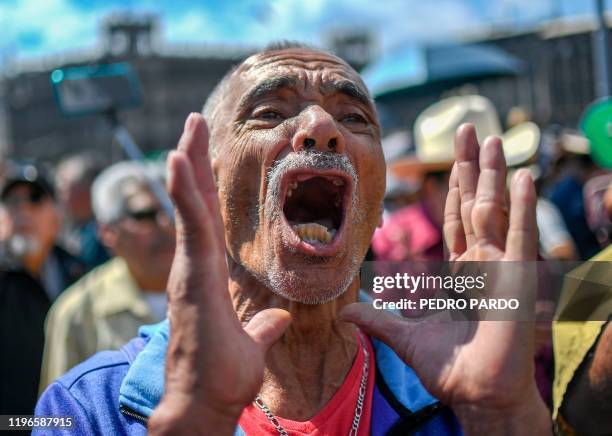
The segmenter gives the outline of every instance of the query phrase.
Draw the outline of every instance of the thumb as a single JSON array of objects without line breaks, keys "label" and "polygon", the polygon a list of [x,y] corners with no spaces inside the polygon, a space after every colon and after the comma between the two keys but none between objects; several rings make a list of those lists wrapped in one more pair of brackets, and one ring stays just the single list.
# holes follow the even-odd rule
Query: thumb
[{"label": "thumb", "polygon": [[380,340],[391,348],[408,364],[410,354],[409,345],[416,323],[407,322],[400,317],[386,310],[375,309],[370,303],[353,303],[344,307],[339,314],[339,318],[343,321],[354,323],[363,331],[367,334]]},{"label": "thumb", "polygon": [[249,335],[262,349],[264,353],[280,338],[291,322],[291,315],[287,311],[280,309],[267,309],[257,313],[249,322],[244,329]]}]

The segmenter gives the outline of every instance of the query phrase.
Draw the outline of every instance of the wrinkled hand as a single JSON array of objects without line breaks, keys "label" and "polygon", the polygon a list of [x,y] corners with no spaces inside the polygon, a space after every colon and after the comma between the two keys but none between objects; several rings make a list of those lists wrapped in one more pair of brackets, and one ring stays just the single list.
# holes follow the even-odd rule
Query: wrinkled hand
[{"label": "wrinkled hand", "polygon": [[190,114],[177,149],[168,158],[168,189],[176,207],[176,224],[177,246],[168,285],[169,313],[171,332],[166,360],[164,396],[149,421],[149,431],[153,434],[232,434],[242,409],[253,400],[262,383],[265,354],[270,345],[280,337],[290,322],[290,316],[286,311],[272,309],[259,312],[244,329],[233,310],[228,291],[228,273],[223,225],[214,180],[208,155],[208,133],[206,123],[200,114]]},{"label": "wrinkled hand", "polygon": [[[399,356],[414,369],[427,390],[442,402],[451,406],[461,422],[464,432],[475,434],[542,434],[550,431],[547,411],[539,396],[534,380],[533,359],[533,323],[525,321],[407,321],[388,312],[376,310],[369,304],[353,304],[345,308],[341,315],[343,319],[357,324],[368,333],[380,339],[394,349]],[[511,183],[509,216],[506,195],[506,167],[501,141],[497,138],[488,138],[480,148],[472,125],[463,125],[457,130],[455,146],[456,161],[451,174],[445,213],[444,234],[451,261],[536,261],[538,236],[535,215],[536,193],[528,170],[517,171]],[[529,277],[514,276],[501,281],[506,285],[510,281],[519,293]],[[509,289],[493,289],[491,294],[506,295]],[[515,274],[516,268],[505,268]],[[530,290],[522,289],[524,295]]]}]

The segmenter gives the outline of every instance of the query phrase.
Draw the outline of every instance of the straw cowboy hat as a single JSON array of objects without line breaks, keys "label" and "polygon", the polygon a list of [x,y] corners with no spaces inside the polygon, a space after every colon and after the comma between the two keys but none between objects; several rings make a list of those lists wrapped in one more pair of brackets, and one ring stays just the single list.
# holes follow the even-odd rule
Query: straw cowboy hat
[{"label": "straw cowboy hat", "polygon": [[533,122],[522,122],[503,134],[498,115],[492,103],[487,98],[477,95],[449,97],[434,104],[423,111],[418,117],[415,123],[414,132],[416,151],[415,155],[395,162],[389,165],[390,171],[399,177],[413,179],[420,179],[425,173],[450,170],[454,161],[454,139],[457,128],[464,123],[471,123],[475,125],[478,139],[480,143],[487,137],[493,135],[502,138],[504,153],[508,167],[525,164],[534,158],[540,141],[540,130]]}]

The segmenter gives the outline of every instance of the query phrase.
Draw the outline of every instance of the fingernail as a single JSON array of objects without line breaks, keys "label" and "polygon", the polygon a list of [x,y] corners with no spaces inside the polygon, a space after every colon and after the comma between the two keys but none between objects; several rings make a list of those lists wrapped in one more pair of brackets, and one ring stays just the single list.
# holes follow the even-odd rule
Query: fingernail
[{"label": "fingernail", "polygon": [[491,135],[486,137],[483,143],[483,145],[486,144],[491,144],[493,145],[488,145],[488,147],[492,147],[493,146],[497,147],[501,146],[502,143],[501,138],[500,138],[497,136]]},{"label": "fingernail", "polygon": [[520,168],[516,173],[515,177],[516,181],[520,183],[524,183],[531,180],[531,174],[529,170],[525,168]]}]

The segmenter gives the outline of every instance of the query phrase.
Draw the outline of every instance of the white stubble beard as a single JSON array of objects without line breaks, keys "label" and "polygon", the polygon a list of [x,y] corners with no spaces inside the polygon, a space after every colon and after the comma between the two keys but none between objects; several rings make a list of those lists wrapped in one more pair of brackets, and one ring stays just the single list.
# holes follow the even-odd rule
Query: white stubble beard
[{"label": "white stubble beard", "polygon": [[[264,254],[264,273],[253,272],[256,277],[275,293],[288,300],[310,305],[324,304],[337,298],[346,291],[359,271],[361,263],[361,257],[358,246],[354,244],[348,247],[348,253],[341,253],[337,254],[348,256],[349,263],[341,280],[324,289],[316,283],[309,283],[308,277],[295,271],[287,269],[273,250],[266,250]],[[281,202],[281,181],[283,176],[287,171],[297,168],[338,169],[347,173],[353,179],[353,187],[350,201],[351,205],[347,210],[351,212],[352,216],[344,218],[345,224],[361,228],[363,223],[363,215],[357,206],[357,202],[359,187],[359,179],[352,165],[346,156],[334,154],[315,152],[307,152],[289,155],[272,167],[268,174],[268,183],[266,195],[264,218],[270,229],[280,229],[283,211],[280,206]],[[303,256],[306,263],[312,257],[295,252],[293,256]],[[283,246],[289,246],[288,241],[283,241]]]}]

